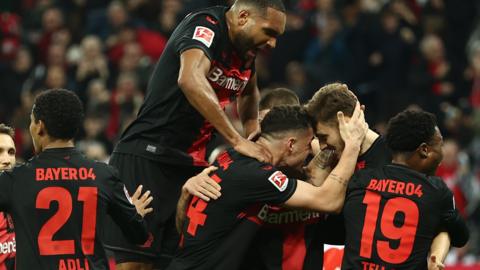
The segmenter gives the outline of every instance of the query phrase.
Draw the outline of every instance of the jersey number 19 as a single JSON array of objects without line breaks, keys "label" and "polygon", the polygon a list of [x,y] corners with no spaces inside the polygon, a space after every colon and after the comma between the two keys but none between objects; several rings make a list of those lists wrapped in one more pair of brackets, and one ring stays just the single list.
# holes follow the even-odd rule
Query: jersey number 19
[{"label": "jersey number 19", "polygon": [[[386,200],[380,220],[380,231],[384,237],[390,240],[400,241],[397,248],[392,248],[389,241],[377,240],[375,245],[378,256],[385,262],[393,264],[399,264],[405,262],[410,256],[413,248],[419,217],[419,209],[415,202],[409,199],[402,197],[397,197]],[[377,222],[379,215],[379,211],[381,199],[381,195],[367,190],[362,203],[367,205],[362,234],[360,249],[360,256],[366,258],[370,259],[372,255],[372,250],[374,247],[374,236],[377,229]],[[395,216],[401,213],[404,217],[404,223],[400,225],[394,223]]]}]

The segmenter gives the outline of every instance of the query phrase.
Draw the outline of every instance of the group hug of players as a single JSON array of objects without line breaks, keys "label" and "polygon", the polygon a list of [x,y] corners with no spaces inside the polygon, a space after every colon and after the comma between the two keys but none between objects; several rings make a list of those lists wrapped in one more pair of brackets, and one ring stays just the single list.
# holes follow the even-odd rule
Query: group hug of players
[{"label": "group hug of players", "polygon": [[[287,90],[274,90],[261,99],[256,82],[255,57],[259,51],[275,48],[277,37],[285,31],[285,9],[281,0],[236,0],[232,7],[213,7],[190,14],[181,22],[172,35],[150,79],[146,97],[137,117],[122,134],[107,164],[88,160],[75,149],[73,139],[82,123],[83,105],[72,91],[56,89],[47,90],[37,96],[32,107],[30,129],[36,155],[26,163],[4,171],[0,176],[0,211],[6,211],[13,221],[16,241],[15,269],[59,269],[72,270],[109,269],[107,256],[113,256],[117,269],[289,269],[322,269],[324,243],[345,244],[342,269],[442,269],[442,262],[450,246],[464,246],[469,239],[468,229],[456,210],[453,196],[442,180],[433,175],[442,158],[442,135],[432,114],[420,110],[401,112],[390,120],[384,137],[369,129],[364,117],[364,108],[344,83],[334,83],[322,86],[306,104],[300,105],[295,94]],[[218,155],[212,165],[206,161],[215,136],[221,136],[231,147]],[[236,100],[244,134],[237,131],[224,112],[225,106]],[[13,145],[11,136],[0,129],[0,151],[5,141]]]}]

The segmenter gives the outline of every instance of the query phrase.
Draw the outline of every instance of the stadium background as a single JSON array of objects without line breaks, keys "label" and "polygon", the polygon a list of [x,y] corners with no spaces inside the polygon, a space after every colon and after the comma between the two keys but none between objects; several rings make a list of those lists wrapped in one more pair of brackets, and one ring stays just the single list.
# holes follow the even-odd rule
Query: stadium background
[{"label": "stadium background", "polygon": [[[480,262],[480,9],[479,0],[284,0],[288,10],[286,33],[279,38],[275,51],[257,56],[257,71],[261,92],[274,87],[286,87],[294,90],[304,102],[323,84],[335,81],[345,81],[367,107],[367,120],[377,131],[382,132],[389,117],[407,107],[421,107],[436,114],[445,138],[444,161],[437,172],[454,192],[457,206],[471,227],[472,236],[467,248],[452,250],[446,262],[457,269],[470,265],[470,269],[480,269],[473,265]],[[76,92],[85,104],[86,116],[82,131],[77,140],[79,148],[92,158],[106,160],[121,132],[135,116],[142,102],[151,71],[175,26],[189,12],[211,5],[228,5],[228,1],[214,0],[0,0],[0,121],[14,127],[19,161],[32,157],[32,144],[28,131],[30,109],[36,92],[51,88],[66,88]],[[231,117],[235,118],[235,110],[231,109]]]}]

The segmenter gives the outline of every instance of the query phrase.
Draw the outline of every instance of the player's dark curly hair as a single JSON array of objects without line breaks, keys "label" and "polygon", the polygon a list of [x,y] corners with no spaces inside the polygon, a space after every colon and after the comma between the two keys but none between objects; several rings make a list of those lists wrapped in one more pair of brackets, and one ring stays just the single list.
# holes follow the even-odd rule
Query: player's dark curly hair
[{"label": "player's dark curly hair", "polygon": [[0,134],[5,134],[13,138],[12,139],[14,138],[14,129],[9,126],[6,125],[2,123],[1,125],[0,123]]},{"label": "player's dark curly hair", "polygon": [[40,93],[35,99],[32,111],[34,117],[37,122],[40,120],[44,122],[48,135],[57,139],[73,139],[82,124],[82,120],[84,115],[83,110],[83,106],[79,98],[71,91],[63,89],[50,89]]},{"label": "player's dark curly hair", "polygon": [[348,88],[345,84],[339,83],[331,83],[320,88],[306,105],[307,110],[311,117],[313,117],[317,122],[330,123],[337,123],[337,112],[342,111],[345,115],[350,117],[352,116],[356,105],[357,99],[353,93]]},{"label": "player's dark curly hair", "polygon": [[296,105],[281,105],[272,108],[265,116],[261,123],[261,136],[266,137],[276,137],[282,133],[290,131],[303,130],[307,130],[308,128],[312,128],[312,120],[303,107]]},{"label": "player's dark curly hair", "polygon": [[405,110],[390,119],[386,133],[386,141],[388,146],[394,153],[415,151],[421,143],[429,143],[432,139],[435,133],[436,121],[436,117],[431,113],[419,110]]},{"label": "player's dark curly hair", "polygon": [[263,12],[266,12],[267,8],[271,8],[275,9],[284,13],[286,13],[286,9],[284,4],[283,4],[282,0],[236,0],[234,4],[243,4],[253,6],[259,8],[257,9]]}]

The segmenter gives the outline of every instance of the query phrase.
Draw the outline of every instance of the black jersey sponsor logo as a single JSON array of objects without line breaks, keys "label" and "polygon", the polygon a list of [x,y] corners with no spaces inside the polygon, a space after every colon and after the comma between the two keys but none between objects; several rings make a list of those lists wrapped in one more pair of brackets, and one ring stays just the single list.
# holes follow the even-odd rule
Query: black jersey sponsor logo
[{"label": "black jersey sponsor logo", "polygon": [[270,224],[273,225],[277,225],[299,223],[309,223],[318,221],[322,215],[320,213],[306,210],[292,210],[268,211],[264,208],[261,209],[263,210],[259,212],[258,216],[266,225]]},{"label": "black jersey sponsor logo", "polygon": [[8,254],[15,253],[16,251],[16,241],[14,236],[13,238],[8,240],[9,241],[0,242],[0,254]]},{"label": "black jersey sponsor logo", "polygon": [[244,78],[240,78],[234,74],[228,74],[231,73],[238,73],[236,72],[228,71],[218,66],[213,66],[208,75],[208,79],[213,86],[217,86],[221,88],[226,89],[231,91],[240,92],[246,87],[249,78]]},{"label": "black jersey sponsor logo", "polygon": [[65,167],[61,168],[36,168],[36,173],[35,177],[36,181],[62,180],[95,180],[96,176],[93,168],[68,168]]}]

